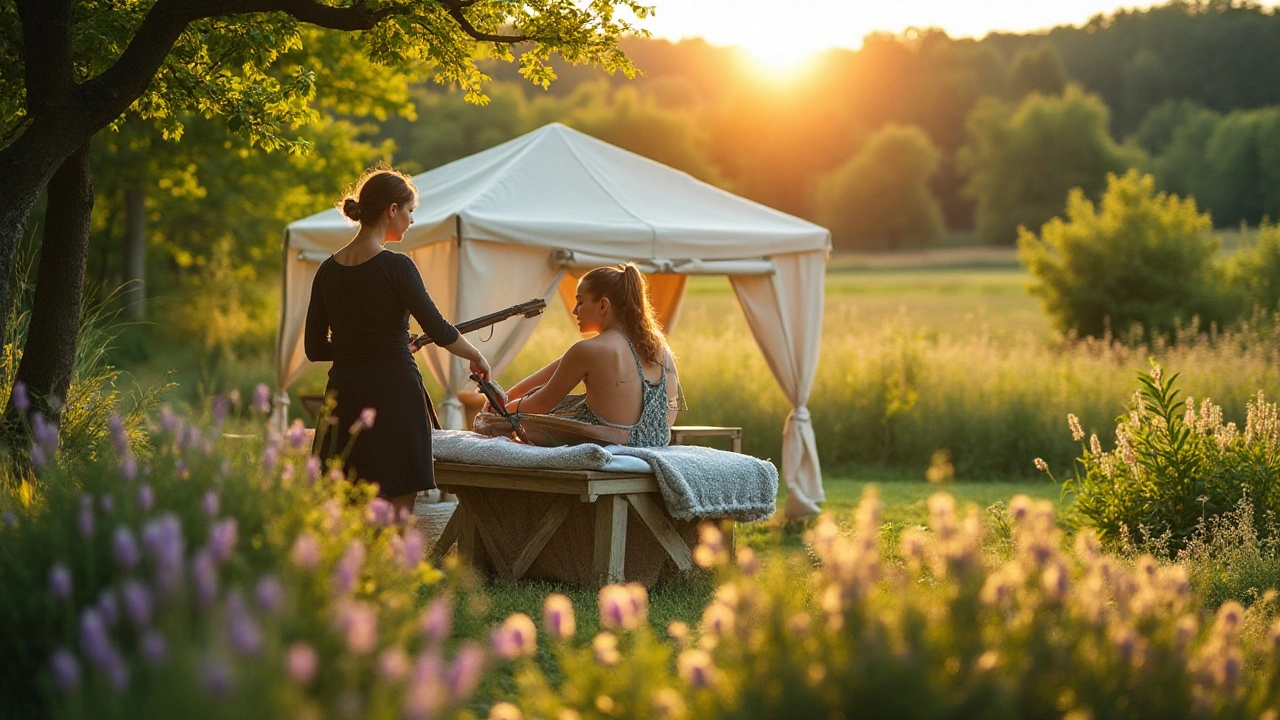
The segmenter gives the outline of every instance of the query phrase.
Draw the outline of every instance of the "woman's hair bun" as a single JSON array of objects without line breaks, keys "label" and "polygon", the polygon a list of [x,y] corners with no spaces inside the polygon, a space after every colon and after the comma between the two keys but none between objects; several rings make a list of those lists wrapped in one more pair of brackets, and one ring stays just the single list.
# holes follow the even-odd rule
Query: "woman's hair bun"
[{"label": "woman's hair bun", "polygon": [[361,210],[360,203],[353,197],[347,197],[342,204],[341,209],[343,214],[350,219],[357,222],[361,220]]}]

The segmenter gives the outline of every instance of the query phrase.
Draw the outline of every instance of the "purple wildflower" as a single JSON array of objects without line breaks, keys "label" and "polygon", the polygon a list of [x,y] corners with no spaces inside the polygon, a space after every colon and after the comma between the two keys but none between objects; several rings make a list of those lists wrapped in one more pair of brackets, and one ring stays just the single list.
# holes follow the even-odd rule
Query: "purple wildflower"
[{"label": "purple wildflower", "polygon": [[249,613],[240,590],[236,589],[228,592],[226,603],[227,634],[233,648],[242,655],[255,656],[261,652],[263,647],[262,634],[258,624]]},{"label": "purple wildflower", "polygon": [[175,460],[174,469],[174,473],[179,477],[185,479],[189,477],[189,474],[186,462],[182,458]]},{"label": "purple wildflower", "polygon": [[47,457],[42,447],[37,444],[33,444],[30,450],[29,454],[32,465],[37,469],[43,469],[47,463]]},{"label": "purple wildflower", "polygon": [[212,416],[215,429],[220,428],[228,414],[230,407],[230,401],[223,396],[219,395],[213,400],[212,409]]},{"label": "purple wildflower", "polygon": [[425,551],[425,541],[421,533],[415,528],[409,528],[402,535],[393,539],[392,543],[397,555],[398,560],[405,569],[412,570],[416,568],[423,558]]},{"label": "purple wildflower", "polygon": [[119,619],[119,604],[114,592],[110,587],[103,590],[98,599],[97,608],[104,623],[108,626],[115,626]]},{"label": "purple wildflower", "polygon": [[166,639],[158,630],[150,629],[143,634],[140,642],[142,654],[147,661],[153,665],[158,664],[167,658],[168,650],[168,645]]},{"label": "purple wildflower", "polygon": [[142,628],[150,622],[152,603],[150,593],[145,586],[135,580],[128,580],[122,585],[121,590],[125,612],[135,627]]},{"label": "purple wildflower", "polygon": [[450,695],[456,700],[461,700],[469,697],[478,687],[484,663],[484,651],[477,643],[470,641],[465,643],[460,647],[448,669],[446,679]]},{"label": "purple wildflower", "polygon": [[440,597],[433,600],[420,615],[419,626],[422,633],[431,645],[439,645],[448,637],[451,628],[452,610],[452,605],[448,597]]},{"label": "purple wildflower", "polygon": [[231,689],[232,681],[232,672],[230,667],[222,658],[211,654],[205,658],[201,670],[201,682],[206,692],[217,698],[225,697]]},{"label": "purple wildflower", "polygon": [[365,601],[344,602],[337,614],[336,622],[339,630],[345,639],[348,651],[354,654],[363,655],[372,652],[377,644],[377,616],[373,607]]},{"label": "purple wildflower", "polygon": [[130,569],[136,566],[140,559],[139,549],[134,536],[129,528],[121,526],[114,531],[112,540],[113,554],[115,559],[123,568]]},{"label": "purple wildflower", "polygon": [[21,382],[15,382],[12,388],[10,401],[15,406],[18,411],[25,413],[30,408],[30,397],[25,383]]},{"label": "purple wildflower", "polygon": [[370,502],[366,510],[366,516],[368,520],[377,525],[385,526],[391,524],[395,519],[395,507],[388,501],[379,497]]},{"label": "purple wildflower", "polygon": [[434,648],[420,653],[415,660],[412,677],[408,683],[404,706],[404,716],[417,720],[437,717],[446,700],[445,691],[441,684],[442,668],[443,663],[438,650]]},{"label": "purple wildflower", "polygon": [[366,407],[361,412],[352,429],[352,433],[367,429],[371,429],[374,425],[377,415],[376,409],[372,407]]},{"label": "purple wildflower", "polygon": [[269,472],[273,470],[278,462],[280,453],[278,448],[273,444],[268,444],[263,452],[262,459],[263,468]]},{"label": "purple wildflower", "polygon": [[318,539],[312,531],[305,531],[298,536],[292,547],[290,557],[294,564],[306,570],[314,570],[320,562],[320,547]]},{"label": "purple wildflower", "polygon": [[219,511],[220,502],[217,494],[212,490],[207,490],[203,496],[202,505],[205,514],[211,517],[216,516]]},{"label": "purple wildflower", "polygon": [[137,497],[137,504],[139,509],[144,513],[148,513],[153,508],[155,500],[154,491],[149,484],[144,484],[139,489]]},{"label": "purple wildflower", "polygon": [[170,513],[148,522],[143,529],[143,542],[147,552],[156,564],[156,586],[163,596],[172,595],[178,588],[182,575],[183,562],[185,551],[185,540],[182,532],[180,520],[174,515]]},{"label": "purple wildflower", "polygon": [[209,550],[214,560],[220,563],[228,559],[234,550],[237,540],[237,521],[233,518],[228,518],[213,525],[210,530],[208,544]]},{"label": "purple wildflower", "polygon": [[9,528],[17,527],[19,521],[16,513],[12,511],[6,511],[3,516],[5,526]]},{"label": "purple wildflower", "polygon": [[201,442],[201,436],[199,428],[193,424],[187,424],[183,429],[182,433],[183,437],[183,447],[194,448],[199,446]]},{"label": "purple wildflower", "polygon": [[180,418],[166,405],[161,407],[160,414],[162,432],[173,435],[180,429],[182,422]]},{"label": "purple wildflower", "polygon": [[50,664],[55,686],[60,690],[65,692],[75,689],[79,685],[81,676],[80,667],[75,655],[65,648],[59,648],[51,655]]},{"label": "purple wildflower", "polygon": [[366,555],[366,548],[360,540],[353,540],[335,568],[333,581],[336,592],[341,595],[349,594],[354,588]]},{"label": "purple wildflower", "polygon": [[37,412],[32,418],[32,431],[35,442],[51,454],[57,449],[59,441],[59,429],[57,425],[48,421],[42,413]]},{"label": "purple wildflower", "polygon": [[288,485],[293,480],[295,473],[295,467],[293,463],[289,462],[284,465],[281,472],[281,480],[283,484]]},{"label": "purple wildflower", "polygon": [[300,419],[295,419],[288,430],[287,439],[289,446],[294,450],[300,450],[306,446],[306,429],[303,423]]},{"label": "purple wildflower", "polygon": [[378,670],[383,679],[392,682],[398,682],[404,678],[408,672],[409,658],[403,649],[397,646],[392,646],[380,653],[378,660]]},{"label": "purple wildflower", "polygon": [[264,612],[273,615],[279,613],[283,607],[284,597],[284,588],[279,578],[274,575],[266,575],[259,579],[255,588],[255,597],[258,607]]},{"label": "purple wildflower", "polygon": [[509,660],[517,658],[523,655],[532,655],[536,647],[536,629],[531,619],[523,613],[516,613],[507,618],[499,628],[495,629],[491,637],[493,651],[499,656]]},{"label": "purple wildflower", "polygon": [[104,514],[111,514],[114,510],[114,500],[112,496],[103,494],[99,499],[99,504]]},{"label": "purple wildflower", "polygon": [[202,548],[195,555],[192,562],[192,574],[196,592],[196,598],[199,605],[205,607],[211,604],[217,593],[217,572],[215,560],[207,549]]},{"label": "purple wildflower", "polygon": [[306,477],[309,484],[314,483],[319,477],[321,469],[320,459],[314,456],[308,456],[306,463]]},{"label": "purple wildflower", "polygon": [[128,686],[130,675],[128,663],[122,655],[113,648],[111,658],[105,668],[109,684],[117,691],[123,690]]},{"label": "purple wildflower", "polygon": [[81,649],[90,662],[99,667],[105,666],[110,660],[114,649],[111,645],[105,624],[98,610],[93,607],[88,607],[81,613],[79,625],[79,637]]},{"label": "purple wildflower", "polygon": [[318,668],[318,658],[314,649],[309,645],[303,642],[296,642],[290,647],[286,656],[286,668],[291,678],[298,684],[308,684]]},{"label": "purple wildflower", "polygon": [[271,408],[270,393],[269,387],[264,383],[259,383],[255,388],[253,404],[255,411],[261,414],[265,414],[269,412]]},{"label": "purple wildflower", "polygon": [[70,597],[72,586],[72,577],[70,571],[60,562],[54,564],[50,570],[48,582],[50,594],[56,599],[65,599]]},{"label": "purple wildflower", "polygon": [[113,412],[109,417],[108,422],[109,430],[112,438],[112,442],[117,454],[124,455],[129,449],[129,444],[127,435],[122,417],[118,414]]}]

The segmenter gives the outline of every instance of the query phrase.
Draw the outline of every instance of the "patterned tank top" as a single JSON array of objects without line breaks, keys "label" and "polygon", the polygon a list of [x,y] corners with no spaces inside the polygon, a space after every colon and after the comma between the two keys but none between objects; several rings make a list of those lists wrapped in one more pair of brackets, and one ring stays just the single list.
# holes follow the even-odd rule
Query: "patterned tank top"
[{"label": "patterned tank top", "polygon": [[637,373],[641,381],[642,397],[642,411],[639,419],[635,424],[625,425],[610,422],[602,418],[583,401],[572,419],[591,424],[629,430],[629,447],[658,447],[670,445],[670,428],[668,421],[667,377],[665,363],[660,363],[661,371],[660,380],[655,385],[645,379],[641,359],[630,338],[618,328],[614,327],[627,342],[636,364]]}]

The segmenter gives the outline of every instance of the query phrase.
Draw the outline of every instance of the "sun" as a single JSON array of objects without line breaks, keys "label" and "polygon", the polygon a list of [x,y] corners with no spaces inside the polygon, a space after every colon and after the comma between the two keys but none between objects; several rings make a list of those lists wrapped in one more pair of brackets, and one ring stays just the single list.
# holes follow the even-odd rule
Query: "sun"
[{"label": "sun", "polygon": [[771,38],[764,42],[758,43],[743,43],[744,48],[763,74],[775,79],[789,79],[801,73],[810,63],[820,50],[809,43],[791,43],[779,42],[777,38]]}]

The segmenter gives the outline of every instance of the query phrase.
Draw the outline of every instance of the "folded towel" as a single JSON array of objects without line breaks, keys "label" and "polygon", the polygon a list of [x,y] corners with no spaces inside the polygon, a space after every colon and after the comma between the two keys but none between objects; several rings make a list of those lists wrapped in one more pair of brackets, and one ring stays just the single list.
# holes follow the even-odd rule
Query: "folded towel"
[{"label": "folded towel", "polygon": [[751,456],[708,447],[678,445],[652,448],[617,446],[607,446],[612,454],[637,457],[649,463],[657,478],[666,507],[673,517],[684,520],[724,517],[744,522],[766,519],[775,512],[779,473],[773,464]]}]

